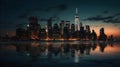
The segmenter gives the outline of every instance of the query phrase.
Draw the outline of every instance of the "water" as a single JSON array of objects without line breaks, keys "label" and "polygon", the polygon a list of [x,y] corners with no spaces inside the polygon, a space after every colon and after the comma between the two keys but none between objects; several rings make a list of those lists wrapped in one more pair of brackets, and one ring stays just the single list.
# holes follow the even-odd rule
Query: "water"
[{"label": "water", "polygon": [[16,67],[21,67],[25,66],[28,67],[52,67],[66,67],[64,66],[73,67],[84,66],[89,67],[87,66],[100,67],[119,67],[120,63],[120,43],[116,43],[110,42],[112,43],[104,42],[84,42],[74,41],[72,42],[6,42],[0,43],[0,64],[1,66]]}]

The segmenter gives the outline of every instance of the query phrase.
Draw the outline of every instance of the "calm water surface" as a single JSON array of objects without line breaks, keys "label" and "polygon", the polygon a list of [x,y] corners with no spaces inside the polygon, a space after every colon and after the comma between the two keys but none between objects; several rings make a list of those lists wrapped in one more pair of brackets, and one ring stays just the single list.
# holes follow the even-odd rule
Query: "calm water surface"
[{"label": "calm water surface", "polygon": [[74,41],[76,42],[20,42],[0,43],[0,62],[1,66],[6,66],[11,67],[9,66],[16,67],[24,67],[22,66],[29,67],[52,67],[66,67],[64,66],[75,67],[84,66],[89,67],[90,65],[94,67],[113,67],[120,67],[120,43],[116,43],[98,42],[80,42]]}]

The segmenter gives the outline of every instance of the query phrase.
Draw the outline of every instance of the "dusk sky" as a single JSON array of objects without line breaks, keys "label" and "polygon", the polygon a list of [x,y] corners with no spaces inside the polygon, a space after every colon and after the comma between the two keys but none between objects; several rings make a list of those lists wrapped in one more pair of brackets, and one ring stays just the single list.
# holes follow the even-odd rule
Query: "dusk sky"
[{"label": "dusk sky", "polygon": [[70,21],[72,25],[73,22],[74,24],[75,9],[78,8],[79,15],[79,19],[83,24],[83,26],[88,25],[90,25],[92,31],[93,28],[97,33],[99,36],[99,29],[102,27],[106,28],[105,29],[105,33],[108,35],[112,34],[114,36],[120,36],[120,0],[0,0],[0,31],[1,33],[5,33],[7,32],[11,35],[15,35],[15,29],[18,27],[23,27],[25,28],[29,22],[28,23],[28,19],[30,16],[34,16],[38,18],[39,20],[39,24],[44,28],[47,23],[47,21],[46,20],[52,17],[53,17],[55,21],[53,21],[53,23],[57,23],[59,24],[61,20]]}]

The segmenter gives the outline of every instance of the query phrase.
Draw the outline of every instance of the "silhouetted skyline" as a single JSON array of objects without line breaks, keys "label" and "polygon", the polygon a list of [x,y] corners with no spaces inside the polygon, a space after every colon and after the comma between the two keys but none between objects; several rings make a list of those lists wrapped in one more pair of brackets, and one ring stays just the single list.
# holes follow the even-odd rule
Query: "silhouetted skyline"
[{"label": "silhouetted skyline", "polygon": [[120,2],[119,0],[71,0],[73,1],[65,0],[1,0],[0,3],[0,30],[1,34],[8,32],[8,33],[10,36],[15,35],[15,29],[20,26],[21,27],[26,27],[26,26],[28,23],[28,19],[30,16],[34,16],[38,17],[39,21],[37,22],[40,23],[42,27],[46,27],[44,26],[48,23],[45,21],[52,17],[54,18],[53,24],[54,23],[55,23],[59,24],[61,21],[62,20],[70,21],[72,25],[73,22],[74,24],[75,8],[78,8],[79,12],[79,16],[80,22],[81,22],[85,25],[89,25],[92,26],[91,29],[95,29],[97,34],[99,35],[99,29],[102,27],[104,27],[107,35],[111,35],[111,34],[115,36],[120,36],[120,18],[119,20],[120,15],[120,11],[119,6],[120,6],[119,2]]}]

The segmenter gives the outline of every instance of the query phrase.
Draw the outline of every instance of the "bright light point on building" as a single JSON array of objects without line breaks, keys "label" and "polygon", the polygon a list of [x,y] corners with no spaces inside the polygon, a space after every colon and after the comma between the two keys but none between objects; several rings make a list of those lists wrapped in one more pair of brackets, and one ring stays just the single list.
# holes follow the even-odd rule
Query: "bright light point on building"
[{"label": "bright light point on building", "polygon": [[29,27],[29,24],[26,26]]}]

